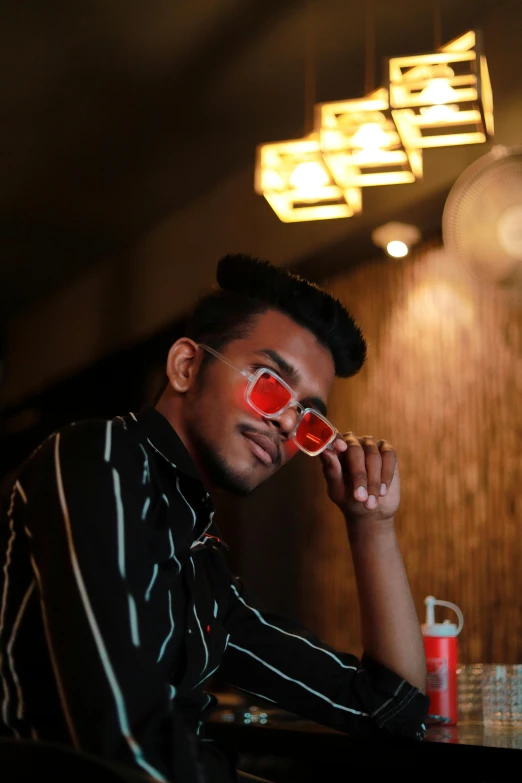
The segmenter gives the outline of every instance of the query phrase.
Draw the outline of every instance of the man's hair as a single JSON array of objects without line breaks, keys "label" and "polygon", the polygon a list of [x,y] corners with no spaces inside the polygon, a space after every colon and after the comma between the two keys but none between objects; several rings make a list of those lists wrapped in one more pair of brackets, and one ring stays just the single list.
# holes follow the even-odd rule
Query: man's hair
[{"label": "man's hair", "polygon": [[349,377],[359,372],[366,358],[366,343],[360,328],[341,302],[315,284],[284,268],[279,268],[266,261],[240,254],[229,254],[218,261],[216,277],[219,289],[202,297],[196,305],[188,321],[185,334],[196,342],[206,344],[218,350],[230,342],[247,336],[258,316],[270,310],[279,311],[314,334],[318,341],[330,351],[334,361],[336,376]]}]

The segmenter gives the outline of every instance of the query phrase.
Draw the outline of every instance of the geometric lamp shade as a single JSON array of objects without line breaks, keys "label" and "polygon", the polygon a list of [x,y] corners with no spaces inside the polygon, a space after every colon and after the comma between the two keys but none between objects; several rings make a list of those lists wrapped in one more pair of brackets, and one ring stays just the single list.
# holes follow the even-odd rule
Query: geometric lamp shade
[{"label": "geometric lamp shade", "polygon": [[320,137],[320,145],[325,160],[337,184],[344,188],[353,185],[360,187],[382,185],[411,183],[422,176],[422,152],[417,148],[403,144],[389,110],[388,91],[381,87],[363,98],[317,104],[315,108],[315,128]]},{"label": "geometric lamp shade", "polygon": [[483,143],[494,134],[492,91],[487,64],[479,31],[470,30],[432,53],[388,59],[388,89],[393,118],[405,148],[423,148]]},{"label": "geometric lamp shade", "polygon": [[335,182],[320,150],[318,134],[313,133],[301,139],[259,145],[256,150],[255,191],[264,196],[282,222],[293,222],[350,217],[360,212],[362,208],[361,192],[359,188],[350,186],[342,187]]}]

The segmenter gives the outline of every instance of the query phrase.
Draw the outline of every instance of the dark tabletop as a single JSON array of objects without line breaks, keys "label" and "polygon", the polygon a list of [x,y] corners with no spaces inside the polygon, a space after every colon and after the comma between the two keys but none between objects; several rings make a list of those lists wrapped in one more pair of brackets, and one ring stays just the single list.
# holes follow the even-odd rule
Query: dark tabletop
[{"label": "dark tabletop", "polygon": [[367,780],[387,780],[389,774],[399,775],[402,780],[449,782],[495,783],[499,781],[521,781],[522,755],[515,751],[522,749],[522,727],[491,728],[480,722],[468,722],[449,727],[436,722],[428,726],[427,736],[423,742],[404,741],[391,738],[378,746],[300,718],[268,704],[254,703],[226,694],[217,694],[220,704],[208,726],[208,734],[238,752],[250,766],[249,771],[267,776],[275,769],[272,779],[293,783],[329,783],[334,780],[352,779],[354,773],[365,773]]}]

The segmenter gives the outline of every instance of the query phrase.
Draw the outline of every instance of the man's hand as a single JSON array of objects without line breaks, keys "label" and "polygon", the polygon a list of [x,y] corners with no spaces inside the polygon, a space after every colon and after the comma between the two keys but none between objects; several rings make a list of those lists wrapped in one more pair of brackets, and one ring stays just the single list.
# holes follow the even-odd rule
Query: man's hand
[{"label": "man's hand", "polygon": [[399,505],[400,497],[400,481],[396,453],[390,443],[384,440],[375,441],[371,436],[357,437],[350,431],[334,441],[334,450],[325,450],[321,455],[322,464],[330,499],[339,507],[348,521],[355,521],[359,519],[380,521],[392,519]]}]

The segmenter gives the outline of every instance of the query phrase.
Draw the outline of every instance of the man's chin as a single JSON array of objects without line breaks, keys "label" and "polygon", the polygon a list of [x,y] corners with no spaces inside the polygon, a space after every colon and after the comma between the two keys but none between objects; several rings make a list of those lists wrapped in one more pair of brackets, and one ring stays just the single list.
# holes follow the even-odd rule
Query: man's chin
[{"label": "man's chin", "polygon": [[236,496],[246,496],[252,494],[262,482],[262,477],[257,480],[252,475],[258,472],[253,470],[235,468],[226,460],[220,455],[212,454],[206,462],[206,472],[214,486],[220,490]]},{"label": "man's chin", "polygon": [[247,496],[252,494],[257,488],[261,482],[253,483],[251,476],[247,477],[236,472],[228,466],[227,468],[214,474],[214,483],[217,488],[230,494],[237,496]]}]

